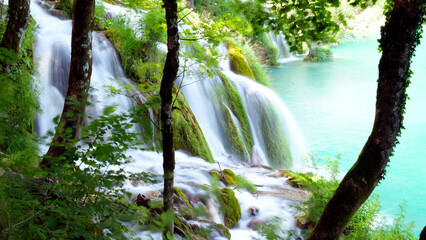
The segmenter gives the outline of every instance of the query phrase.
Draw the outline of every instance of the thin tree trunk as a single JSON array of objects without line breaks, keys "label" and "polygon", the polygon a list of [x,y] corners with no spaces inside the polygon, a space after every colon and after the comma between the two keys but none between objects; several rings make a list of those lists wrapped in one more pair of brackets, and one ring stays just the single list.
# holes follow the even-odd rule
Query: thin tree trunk
[{"label": "thin tree trunk", "polygon": [[25,34],[25,32],[29,24],[29,18],[30,0],[9,0],[9,7],[8,11],[9,19],[0,47],[6,48],[18,54],[19,53],[22,40]]},{"label": "thin tree trunk", "polygon": [[[161,103],[161,115],[163,138],[163,158],[164,180],[164,194],[163,198],[164,202],[164,212],[173,211],[174,178],[175,161],[173,136],[172,113],[173,115],[172,102],[173,84],[176,79],[179,66],[179,40],[178,29],[177,6],[176,0],[163,0],[166,13],[167,29],[168,40],[167,43],[168,51],[164,69],[163,70],[163,76],[160,89]],[[164,232],[166,234],[169,232],[173,233],[173,220],[170,225]]]},{"label": "thin tree trunk", "polygon": [[67,145],[71,143],[71,140],[78,138],[79,131],[83,123],[85,110],[92,71],[92,34],[94,23],[94,18],[95,0],[74,0],[73,11],[71,54],[71,65],[66,98],[60,121],[50,148],[41,163],[42,167],[48,168],[52,158],[63,156],[67,149]]},{"label": "thin tree trunk", "polygon": [[372,132],[359,156],[358,160],[345,176],[332,198],[328,203],[319,221],[307,240],[333,240],[339,238],[351,218],[354,214],[370,195],[385,173],[385,168],[393,151],[394,146],[401,129],[408,83],[410,61],[413,52],[418,43],[420,29],[424,12],[424,3],[420,3],[416,0],[395,0],[393,8],[382,31],[381,46],[383,53],[380,61],[375,120]]}]

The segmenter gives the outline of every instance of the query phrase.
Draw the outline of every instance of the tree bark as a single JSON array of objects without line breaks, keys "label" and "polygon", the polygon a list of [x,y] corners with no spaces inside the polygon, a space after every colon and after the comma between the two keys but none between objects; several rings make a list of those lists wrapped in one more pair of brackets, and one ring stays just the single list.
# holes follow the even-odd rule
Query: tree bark
[{"label": "tree bark", "polygon": [[382,55],[379,65],[379,76],[377,93],[375,121],[371,134],[368,139],[356,162],[343,179],[331,200],[328,203],[321,217],[314,230],[307,240],[331,240],[339,238],[351,218],[354,214],[370,195],[378,183],[384,176],[386,166],[393,151],[394,146],[401,129],[406,98],[406,89],[408,84],[410,60],[418,43],[422,20],[424,13],[424,4],[416,0],[395,0],[393,7],[382,30],[381,41]]},{"label": "tree bark", "polygon": [[[165,64],[163,71],[163,76],[160,89],[161,105],[161,115],[163,139],[163,159],[164,181],[164,194],[163,198],[164,206],[164,212],[173,211],[174,178],[175,161],[173,135],[172,114],[173,114],[172,103],[173,84],[176,79],[179,66],[179,40],[178,29],[177,6],[176,0],[163,0],[167,25],[167,32],[168,38],[167,43],[168,51]],[[173,220],[170,225],[164,232],[166,234],[173,231]]]},{"label": "tree bark", "polygon": [[61,156],[66,152],[68,144],[73,143],[70,140],[78,138],[79,131],[83,123],[85,110],[92,71],[92,33],[94,25],[94,18],[95,0],[75,0],[73,7],[72,33],[71,52],[71,61],[67,92],[65,102],[60,121],[50,147],[47,153],[41,163],[42,167],[49,168],[51,159]]},{"label": "tree bark", "polygon": [[9,7],[8,11],[9,19],[0,47],[6,48],[18,54],[19,53],[22,40],[25,34],[25,32],[29,24],[29,18],[30,0],[9,0]]}]

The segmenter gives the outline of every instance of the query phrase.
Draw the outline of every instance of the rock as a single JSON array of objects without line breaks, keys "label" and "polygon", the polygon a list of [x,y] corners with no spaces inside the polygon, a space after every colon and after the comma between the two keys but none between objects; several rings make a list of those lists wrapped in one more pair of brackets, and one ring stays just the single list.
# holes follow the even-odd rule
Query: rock
[{"label": "rock", "polygon": [[138,206],[142,206],[148,208],[149,208],[149,205],[150,199],[145,196],[141,194],[138,194],[136,200],[133,202]]},{"label": "rock", "polygon": [[179,211],[182,216],[186,219],[194,219],[195,215],[195,210],[186,197],[179,188],[175,187],[174,188],[174,199],[173,197],[174,203],[174,208]]},{"label": "rock", "polygon": [[296,225],[301,229],[310,229],[314,227],[314,223],[308,219],[308,217],[305,212],[300,212],[296,218]]},{"label": "rock", "polygon": [[222,212],[224,216],[224,221],[225,225],[229,228],[234,228],[237,224],[241,216],[241,209],[238,200],[235,196],[235,194],[233,190],[229,188],[224,188],[220,190],[219,194],[218,199],[220,203]]},{"label": "rock", "polygon": [[228,44],[228,51],[230,58],[230,64],[231,70],[238,74],[243,75],[254,80],[255,80],[254,74],[249,66],[242,53],[241,54],[241,49],[232,44]]},{"label": "rock", "polygon": [[259,208],[257,207],[253,206],[249,208],[250,215],[253,216],[257,216],[259,213]]},{"label": "rock", "polygon": [[265,222],[262,220],[258,219],[254,219],[250,221],[247,225],[248,228],[254,230],[259,230],[261,227]]},{"label": "rock", "polygon": [[63,10],[53,9],[49,9],[48,11],[50,14],[51,15],[56,17],[62,20],[66,20],[67,18],[66,14]]},{"label": "rock", "polygon": [[236,184],[236,178],[235,174],[232,170],[228,169],[225,169],[221,171],[211,171],[209,172],[212,177],[214,176],[216,177],[227,186],[235,186]]}]

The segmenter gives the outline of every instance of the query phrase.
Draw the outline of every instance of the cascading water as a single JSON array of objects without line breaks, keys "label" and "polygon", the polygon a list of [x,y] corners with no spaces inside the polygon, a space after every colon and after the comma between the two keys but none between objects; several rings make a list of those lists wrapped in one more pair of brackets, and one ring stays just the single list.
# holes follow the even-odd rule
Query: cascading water
[{"label": "cascading water", "polygon": [[290,49],[284,36],[282,33],[277,34],[273,32],[269,32],[268,34],[267,32],[267,36],[273,44],[274,46],[278,51],[278,60],[280,60],[291,57],[291,54]]},{"label": "cascading water", "polygon": [[[223,86],[220,77],[207,78],[198,72],[194,72],[191,76],[184,79],[183,85],[187,84],[182,90],[202,130],[216,162],[220,164],[206,162],[198,157],[193,157],[183,152],[176,151],[175,185],[183,191],[193,196],[212,196],[206,186],[210,186],[210,171],[228,168],[257,184],[259,192],[256,196],[244,190],[235,191],[243,213],[236,228],[231,229],[232,239],[263,239],[258,233],[250,229],[249,225],[255,222],[267,221],[276,216],[280,217],[279,224],[283,230],[294,230],[297,236],[299,231],[295,228],[294,217],[296,211],[291,205],[296,204],[300,197],[289,197],[284,193],[293,191],[284,178],[277,178],[273,176],[274,171],[262,168],[249,168],[233,157],[224,139],[226,134],[220,122],[224,120],[224,113],[218,110],[217,95],[215,91]],[[31,3],[31,12],[39,26],[36,43],[34,47],[34,58],[37,62],[38,72],[37,78],[41,86],[41,104],[43,112],[37,117],[37,131],[41,136],[54,129],[52,119],[62,111],[69,70],[71,37],[71,21],[67,20],[63,21],[50,15],[34,0]],[[294,121],[282,102],[269,90],[245,78],[232,73],[224,62],[223,72],[235,86],[242,97],[249,121],[253,142],[252,149],[245,149],[252,154],[250,162],[266,164],[268,160],[267,143],[259,128],[259,107],[267,103],[278,115],[277,123],[287,132],[293,159],[299,159],[305,148]],[[127,112],[132,104],[128,97],[121,95],[110,95],[105,86],[111,86],[120,89],[120,85],[129,83],[124,74],[117,55],[112,45],[102,34],[93,33],[93,69],[90,94],[93,105],[87,109],[89,115],[95,117],[102,113],[102,109],[107,105],[116,104],[118,112]],[[135,161],[125,166],[128,171],[147,172],[162,175],[162,154],[157,152],[133,150],[129,153]],[[162,182],[151,185],[126,185],[133,194],[145,194],[151,191],[158,191],[162,189]],[[209,219],[222,224],[224,219],[215,205],[215,201],[211,199],[204,205],[208,206]],[[236,125],[241,135],[241,125],[235,115],[231,113],[232,122]],[[252,108],[253,102],[249,96],[256,96],[258,107]],[[255,216],[247,210],[252,206],[259,210]],[[212,232],[211,239],[223,239]],[[229,106],[225,105],[225,111],[232,111]],[[253,162],[253,156],[260,160]],[[143,239],[146,233],[139,233]],[[158,238],[162,235],[151,235]]]}]

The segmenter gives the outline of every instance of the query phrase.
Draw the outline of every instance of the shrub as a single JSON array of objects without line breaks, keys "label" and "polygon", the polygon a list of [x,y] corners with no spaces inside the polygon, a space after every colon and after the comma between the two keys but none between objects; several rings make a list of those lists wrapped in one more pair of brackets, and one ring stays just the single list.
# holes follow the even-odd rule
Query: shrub
[{"label": "shrub", "polygon": [[309,51],[309,53],[305,58],[304,60],[306,61],[319,62],[323,62],[330,61],[332,57],[332,53],[331,49],[327,46],[317,46]]}]

